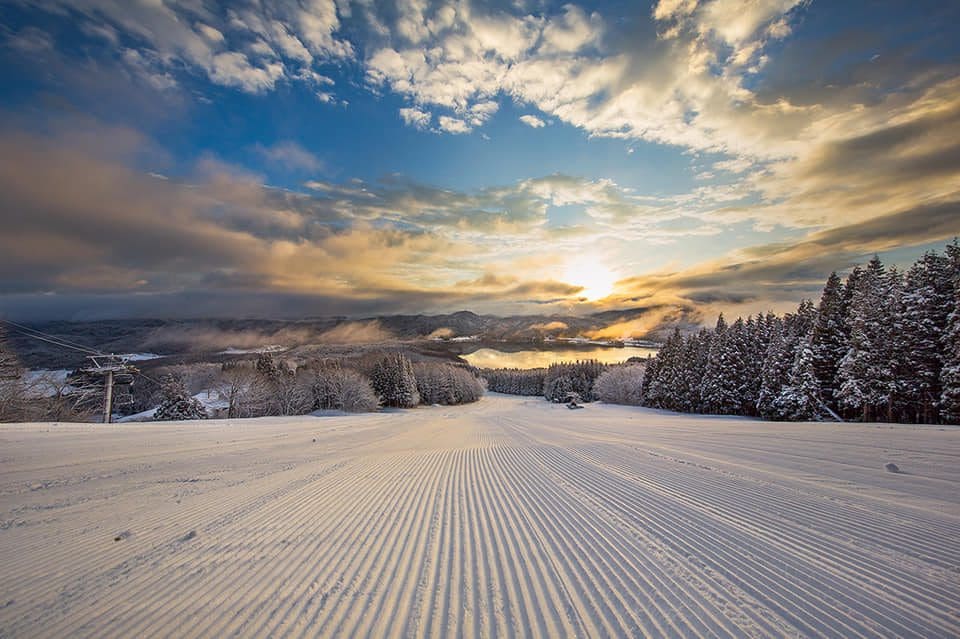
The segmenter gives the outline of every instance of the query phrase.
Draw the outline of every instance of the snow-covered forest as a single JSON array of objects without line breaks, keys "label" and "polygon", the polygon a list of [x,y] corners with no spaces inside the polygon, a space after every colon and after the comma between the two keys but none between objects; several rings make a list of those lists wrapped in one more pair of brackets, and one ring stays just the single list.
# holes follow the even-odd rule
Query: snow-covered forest
[{"label": "snow-covered forest", "polygon": [[[339,410],[349,412],[376,411],[380,406],[410,408],[422,404],[454,405],[477,401],[484,392],[483,382],[473,369],[461,364],[432,360],[412,362],[401,352],[373,352],[357,357],[309,359],[303,360],[278,358],[269,352],[262,352],[254,359],[231,360],[221,364],[199,363],[161,367],[157,377],[140,376],[136,384],[115,387],[115,406],[126,419],[185,420],[219,417],[231,418],[303,415],[319,410]],[[66,372],[52,393],[45,378],[38,381],[26,376],[15,355],[5,345],[0,334],[0,421],[89,421],[98,417],[103,403],[101,380],[83,381],[84,371]],[[35,386],[43,384],[41,393]]]},{"label": "snow-covered forest", "polygon": [[834,273],[827,279],[819,304],[804,300],[795,312],[781,317],[770,313],[728,323],[721,314],[714,328],[685,336],[676,331],[648,366],[643,386],[644,405],[686,412],[756,416],[777,420],[838,419],[922,423],[959,423],[960,415],[960,246],[955,242],[946,247],[946,253],[928,252],[905,272],[885,267],[876,255],[865,267],[855,267],[844,281]]}]

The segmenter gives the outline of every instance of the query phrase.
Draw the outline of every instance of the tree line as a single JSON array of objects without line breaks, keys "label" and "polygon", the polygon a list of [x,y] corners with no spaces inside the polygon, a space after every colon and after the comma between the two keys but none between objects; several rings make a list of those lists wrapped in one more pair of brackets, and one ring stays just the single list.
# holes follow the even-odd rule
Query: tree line
[{"label": "tree line", "polygon": [[920,423],[960,423],[960,247],[955,240],[944,252],[928,251],[905,272],[886,267],[877,255],[864,267],[855,267],[844,280],[834,273],[827,279],[818,305],[804,299],[795,312],[780,316],[770,313],[728,323],[721,314],[714,328],[687,335],[675,332],[649,364],[642,388],[642,405],[684,412],[756,416],[773,420],[813,420],[834,419]]},{"label": "tree line", "polygon": [[571,398],[579,402],[589,402],[600,400],[610,403],[629,404],[639,404],[644,367],[642,363],[631,361],[624,365],[610,365],[591,359],[579,361],[555,363],[546,368],[526,369],[507,368],[497,369],[484,369],[481,373],[490,391],[525,396],[542,396],[553,402],[568,402]]},{"label": "tree line", "polygon": [[[279,358],[267,352],[252,360],[236,360],[219,364],[200,364],[166,367],[158,377],[140,379],[130,388],[132,396],[123,411],[128,414],[156,408],[153,418],[159,420],[201,419],[212,415],[195,396],[206,393],[225,407],[216,415],[230,418],[297,415],[328,409],[356,412],[374,411],[381,407],[409,408],[422,404],[454,405],[477,401],[484,393],[484,384],[472,368],[452,363],[432,361],[413,362],[402,352],[369,353],[357,358],[330,358],[296,361]],[[61,381],[54,395],[49,395],[50,383],[39,389],[27,379],[21,366],[0,335],[0,421],[72,421],[93,419],[102,405],[102,396],[87,394],[80,398],[71,384],[81,376],[79,371]]]},{"label": "tree line", "polygon": [[[316,410],[333,409],[351,412],[370,412],[382,407],[410,408],[420,405],[456,405],[478,401],[485,391],[482,382],[469,368],[445,362],[426,361],[413,363],[401,352],[368,355],[354,360],[342,359],[325,359],[296,366],[286,360],[274,358],[270,353],[262,353],[255,362],[231,362],[223,365],[224,397],[227,404],[227,417],[248,417],[307,414]],[[163,385],[162,398],[156,414],[157,419],[196,419],[198,402],[190,394],[180,379],[168,378]]]}]

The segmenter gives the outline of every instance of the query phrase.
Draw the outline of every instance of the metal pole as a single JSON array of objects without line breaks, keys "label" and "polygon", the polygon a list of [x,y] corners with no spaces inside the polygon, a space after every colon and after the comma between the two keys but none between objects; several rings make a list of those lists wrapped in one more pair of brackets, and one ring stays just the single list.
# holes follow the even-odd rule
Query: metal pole
[{"label": "metal pole", "polygon": [[114,374],[113,370],[107,370],[105,378],[105,389],[104,408],[103,423],[112,423],[113,390]]}]

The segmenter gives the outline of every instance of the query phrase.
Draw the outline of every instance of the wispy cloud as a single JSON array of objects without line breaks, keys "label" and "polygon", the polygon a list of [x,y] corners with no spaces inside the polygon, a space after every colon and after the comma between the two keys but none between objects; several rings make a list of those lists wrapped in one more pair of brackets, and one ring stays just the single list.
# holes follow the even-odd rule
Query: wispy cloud
[{"label": "wispy cloud", "polygon": [[546,122],[540,118],[534,115],[526,114],[519,117],[519,120],[525,124],[533,128],[541,128],[546,126]]},{"label": "wispy cloud", "polygon": [[352,59],[355,55],[354,45],[336,35],[342,24],[335,0],[312,0],[308,3],[293,3],[274,0],[222,10],[199,3],[119,3],[108,0],[95,0],[79,3],[68,0],[22,0],[35,9],[69,15],[78,21],[82,29],[115,42],[117,31],[135,41],[140,56],[160,60],[160,71],[170,71],[183,67],[202,73],[213,83],[251,93],[271,91],[282,81],[314,81],[308,72],[314,63],[327,60]]},{"label": "wispy cloud", "polygon": [[416,108],[408,107],[404,107],[399,110],[400,117],[406,124],[419,129],[425,129],[429,127],[432,117],[430,113]]},{"label": "wispy cloud", "polygon": [[270,163],[292,171],[317,172],[324,170],[324,162],[295,142],[286,140],[267,147],[260,145],[256,146],[256,151]]}]

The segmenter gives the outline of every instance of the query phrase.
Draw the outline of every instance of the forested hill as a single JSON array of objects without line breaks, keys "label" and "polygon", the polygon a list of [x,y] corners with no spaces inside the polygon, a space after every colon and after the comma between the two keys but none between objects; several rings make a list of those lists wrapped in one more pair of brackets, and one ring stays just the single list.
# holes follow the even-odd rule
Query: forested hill
[{"label": "forested hill", "polygon": [[[475,336],[483,340],[533,340],[545,337],[574,337],[588,334],[618,323],[635,320],[656,309],[640,307],[582,316],[538,315],[509,316],[481,315],[468,311],[436,315],[390,315],[361,318],[325,317],[294,320],[257,319],[194,319],[190,320],[134,319],[99,321],[57,321],[30,323],[31,327],[80,344],[107,352],[132,353],[148,351],[165,355],[217,351],[230,348],[255,348],[269,345],[296,346],[320,343],[372,343],[433,337],[444,338]],[[83,354],[58,348],[10,330],[7,339],[23,364],[31,368],[67,368],[83,362]],[[693,326],[692,322],[681,313],[676,317],[687,326]]]}]

